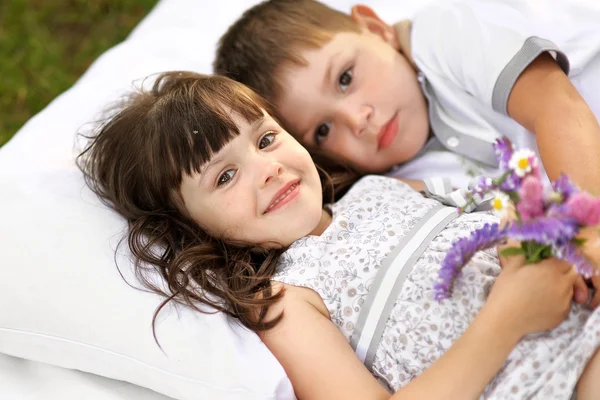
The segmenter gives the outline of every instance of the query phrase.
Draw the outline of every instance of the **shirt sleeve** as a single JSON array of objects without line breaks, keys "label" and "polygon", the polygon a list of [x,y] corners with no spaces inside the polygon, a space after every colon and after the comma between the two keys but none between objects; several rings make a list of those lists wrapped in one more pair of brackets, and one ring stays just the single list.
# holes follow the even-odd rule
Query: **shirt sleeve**
[{"label": "shirt sleeve", "polygon": [[542,53],[549,52],[556,60],[565,73],[569,74],[569,60],[553,39],[563,40],[562,31],[557,28],[557,13],[542,1],[492,0],[481,1],[467,0],[449,0],[443,3],[436,2],[417,14],[414,19],[411,38],[414,58],[417,65],[426,75],[433,74],[449,79],[458,87],[496,111],[507,115],[506,107],[509,95],[516,81],[525,68]]}]

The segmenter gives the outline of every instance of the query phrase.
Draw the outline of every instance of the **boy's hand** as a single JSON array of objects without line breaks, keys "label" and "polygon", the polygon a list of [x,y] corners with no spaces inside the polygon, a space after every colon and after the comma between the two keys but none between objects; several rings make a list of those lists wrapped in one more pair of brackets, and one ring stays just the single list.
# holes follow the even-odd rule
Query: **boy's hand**
[{"label": "boy's hand", "polygon": [[593,309],[597,308],[600,303],[600,276],[596,275],[591,277],[591,282],[595,290],[594,294],[591,300],[590,301],[589,306],[592,310]]},{"label": "boy's hand", "polygon": [[[598,268],[600,268],[600,227],[596,226],[583,228],[577,238],[585,240],[584,244],[582,248],[584,256]],[[600,305],[600,275],[593,275],[590,280],[593,285],[595,292],[589,304],[590,308],[595,309]]]}]

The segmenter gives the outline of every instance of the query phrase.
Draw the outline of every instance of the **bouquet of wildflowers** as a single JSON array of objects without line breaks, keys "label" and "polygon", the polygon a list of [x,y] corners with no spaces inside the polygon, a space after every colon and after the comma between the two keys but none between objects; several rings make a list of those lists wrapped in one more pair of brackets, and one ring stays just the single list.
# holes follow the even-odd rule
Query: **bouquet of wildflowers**
[{"label": "bouquet of wildflowers", "polygon": [[514,150],[512,143],[506,138],[496,140],[495,149],[502,174],[498,179],[484,178],[472,189],[471,198],[484,196],[489,193],[496,193],[492,201],[492,209],[499,214],[506,213],[508,208],[514,205],[515,218],[503,226],[499,224],[487,224],[455,242],[442,262],[438,281],[434,286],[436,300],[440,301],[451,296],[453,284],[463,266],[467,264],[476,252],[504,243],[508,238],[521,242],[521,247],[510,247],[503,250],[502,255],[507,256],[520,254],[524,255],[527,263],[533,263],[552,256],[570,263],[587,279],[596,273],[594,265],[578,250],[584,242],[576,237],[581,228],[600,224],[600,199],[580,190],[563,174],[557,181],[553,182],[551,190],[544,190],[539,162],[535,154],[529,150]]}]

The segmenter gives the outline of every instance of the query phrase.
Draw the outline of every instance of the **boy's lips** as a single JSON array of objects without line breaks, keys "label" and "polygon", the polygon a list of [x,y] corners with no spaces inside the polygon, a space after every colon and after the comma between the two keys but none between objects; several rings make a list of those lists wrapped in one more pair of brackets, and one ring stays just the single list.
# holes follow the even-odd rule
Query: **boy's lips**
[{"label": "boy's lips", "polygon": [[289,182],[285,185],[277,192],[264,212],[266,214],[283,206],[288,203],[299,194],[300,181],[298,178],[294,180]]},{"label": "boy's lips", "polygon": [[396,113],[387,123],[382,126],[377,136],[378,149],[384,149],[390,146],[394,141],[398,133],[398,114]]}]

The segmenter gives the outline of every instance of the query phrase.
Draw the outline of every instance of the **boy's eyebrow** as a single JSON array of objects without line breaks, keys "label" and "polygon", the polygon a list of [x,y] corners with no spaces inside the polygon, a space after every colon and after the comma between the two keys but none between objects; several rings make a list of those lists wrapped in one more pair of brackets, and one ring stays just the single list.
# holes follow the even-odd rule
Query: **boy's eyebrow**
[{"label": "boy's eyebrow", "polygon": [[336,53],[332,55],[329,59],[328,65],[325,74],[323,78],[322,87],[322,88],[326,88],[328,84],[332,79],[333,67],[336,63],[334,61],[342,54],[343,50],[341,50]]},{"label": "boy's eyebrow", "polygon": [[266,119],[265,114],[254,121],[251,125],[253,130],[255,130],[259,128],[265,123]]},{"label": "boy's eyebrow", "polygon": [[311,143],[314,141],[313,136],[313,134],[316,132],[309,130],[311,129],[307,129],[304,133],[301,133],[301,140],[305,142]]},{"label": "boy's eyebrow", "polygon": [[[329,59],[328,64],[323,77],[322,86],[322,90],[326,90],[326,89],[333,77],[332,76],[333,72],[333,68],[336,64],[337,59],[343,52],[343,50],[339,50],[339,51],[333,54]],[[302,128],[295,131],[300,132],[300,137],[305,141],[310,141],[314,132],[310,130],[310,128]]]}]

